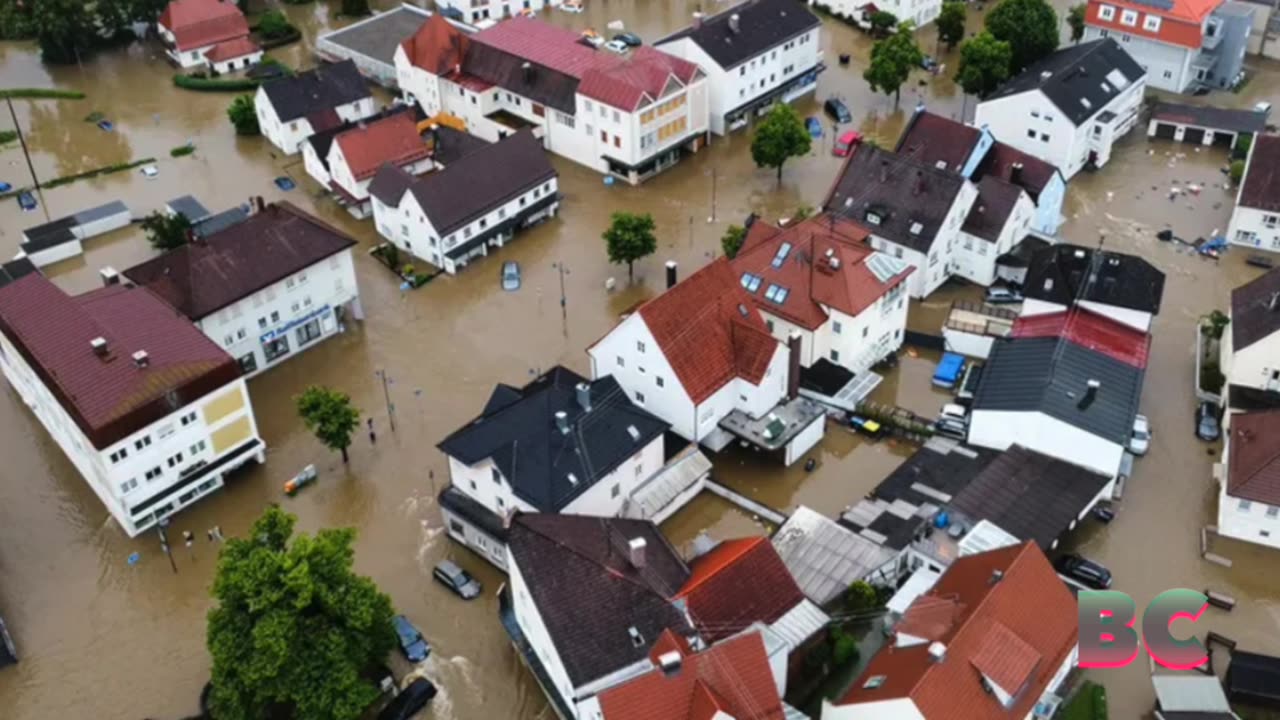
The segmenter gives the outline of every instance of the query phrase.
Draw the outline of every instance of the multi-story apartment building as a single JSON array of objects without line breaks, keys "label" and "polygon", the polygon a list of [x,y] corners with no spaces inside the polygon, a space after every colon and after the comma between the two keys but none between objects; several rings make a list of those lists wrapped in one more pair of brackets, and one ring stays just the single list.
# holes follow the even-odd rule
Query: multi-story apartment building
[{"label": "multi-story apartment building", "polygon": [[625,56],[591,46],[575,33],[528,17],[513,17],[469,36],[437,14],[395,52],[398,85],[410,101],[418,103],[429,117],[444,112],[463,118],[470,132],[491,142],[528,127],[548,151],[634,184],[676,164],[686,152],[696,152],[705,144],[709,126],[709,90],[704,72],[691,62],[646,46],[628,51]]},{"label": "multi-story apartment building", "polygon": [[265,455],[244,378],[234,359],[178,315],[150,289],[114,284],[72,297],[29,266],[25,273],[0,272],[0,371],[127,534],[135,536],[222,486],[228,472],[251,461],[264,462]]}]

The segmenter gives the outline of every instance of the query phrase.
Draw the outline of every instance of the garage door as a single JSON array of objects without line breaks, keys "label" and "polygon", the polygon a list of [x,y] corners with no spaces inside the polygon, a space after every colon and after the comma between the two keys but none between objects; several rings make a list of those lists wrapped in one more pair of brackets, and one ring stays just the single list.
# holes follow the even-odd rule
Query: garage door
[{"label": "garage door", "polygon": [[1184,142],[1198,145],[1203,143],[1205,132],[1203,129],[1197,128],[1187,128],[1184,134],[1183,141]]},{"label": "garage door", "polygon": [[1235,135],[1233,134],[1222,132],[1216,132],[1212,143],[1214,147],[1228,148],[1234,146]]},{"label": "garage door", "polygon": [[1166,123],[1157,123],[1155,134],[1155,138],[1172,139],[1174,138],[1176,129],[1174,125]]}]

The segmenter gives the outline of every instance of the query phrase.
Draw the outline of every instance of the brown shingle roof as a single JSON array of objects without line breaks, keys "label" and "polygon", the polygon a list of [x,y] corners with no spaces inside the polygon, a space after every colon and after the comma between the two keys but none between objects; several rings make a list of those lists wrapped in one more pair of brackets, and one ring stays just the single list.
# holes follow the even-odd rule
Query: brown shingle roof
[{"label": "brown shingle roof", "polygon": [[1280,136],[1259,134],[1255,137],[1252,147],[1251,155],[1238,202],[1240,206],[1276,212],[1280,212]]},{"label": "brown shingle roof", "polygon": [[1280,267],[1269,271],[1252,281],[1234,289],[1231,297],[1232,313],[1230,326],[1234,351],[1238,351],[1247,347],[1280,331],[1280,299],[1273,300],[1280,292]]},{"label": "brown shingle roof", "polygon": [[1238,497],[1280,507],[1280,410],[1268,410],[1234,414],[1231,418],[1231,430],[1228,451],[1228,494]]},{"label": "brown shingle roof", "polygon": [[[95,447],[101,450],[241,376],[239,367],[231,357],[148,289],[115,285],[72,297],[36,272],[0,288],[0,328]],[[108,355],[99,357],[89,343],[99,336],[107,341]],[[138,351],[147,351],[147,366],[137,367],[131,357]]]},{"label": "brown shingle roof", "polygon": [[383,163],[390,163],[397,166],[407,165],[427,157],[429,150],[417,132],[415,121],[411,113],[399,112],[340,133],[333,139],[341,151],[354,178],[358,181],[372,177]]},{"label": "brown shingle roof", "polygon": [[922,111],[915,113],[899,140],[896,152],[935,167],[940,162],[944,163],[943,169],[958,173],[974,150],[982,131],[978,129],[928,112]]},{"label": "brown shingle roof", "polygon": [[193,321],[199,320],[355,244],[351,237],[284,201],[269,205],[242,222],[171,251],[124,271],[125,277],[137,284],[147,286]]}]

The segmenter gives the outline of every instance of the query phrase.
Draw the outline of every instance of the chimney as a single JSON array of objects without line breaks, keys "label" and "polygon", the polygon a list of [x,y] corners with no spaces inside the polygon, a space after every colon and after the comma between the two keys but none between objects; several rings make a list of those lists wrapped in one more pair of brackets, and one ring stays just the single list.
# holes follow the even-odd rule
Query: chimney
[{"label": "chimney", "polygon": [[945,660],[947,647],[943,642],[935,641],[928,646],[928,652],[932,661],[936,663],[941,663]]},{"label": "chimney", "polygon": [[94,353],[99,357],[106,357],[108,354],[108,344],[104,337],[95,337],[89,342]]},{"label": "chimney", "polygon": [[140,369],[146,369],[149,365],[149,354],[144,350],[140,350],[132,354],[132,359],[136,367]]},{"label": "chimney", "polygon": [[1054,74],[1050,71],[1046,70],[1040,73],[1040,77],[1042,81],[1048,80]]},{"label": "chimney", "polygon": [[591,401],[590,384],[585,383],[578,383],[575,387],[577,403],[584,412],[588,412],[592,410]]},{"label": "chimney", "polygon": [[887,182],[888,168],[888,160],[881,160],[880,182],[883,183]]},{"label": "chimney", "polygon": [[557,411],[555,414],[555,420],[557,427],[562,434],[569,434],[569,424],[568,422],[567,413],[563,411]]},{"label": "chimney", "polygon": [[736,13],[732,13],[729,18],[728,23],[730,31],[735,35],[740,33],[740,16]]},{"label": "chimney", "polygon": [[1100,381],[1093,379],[1087,380],[1087,388],[1085,393],[1077,404],[1078,409],[1083,410],[1088,409],[1095,400],[1099,391],[1101,385]]},{"label": "chimney", "polygon": [[102,268],[99,272],[102,283],[104,287],[119,284],[120,280],[119,274],[115,269],[110,266],[107,266]]},{"label": "chimney", "polygon": [[693,14],[693,27],[696,29],[701,28],[705,14],[700,11],[695,11]]},{"label": "chimney", "polygon": [[674,261],[667,261],[665,265],[666,269],[666,287],[668,290],[674,287],[677,283],[677,263]]},{"label": "chimney", "polygon": [[787,396],[789,400],[798,397],[801,361],[801,335],[797,332],[792,332],[788,337],[789,359],[788,357]]},{"label": "chimney", "polygon": [[523,81],[527,84],[532,83],[534,75],[534,69],[530,62],[525,61],[521,66]]},{"label": "chimney", "polygon": [[262,213],[265,209],[265,205],[263,196],[254,196],[254,203],[257,212]]},{"label": "chimney", "polygon": [[637,537],[630,539],[628,544],[630,565],[638,569],[643,569],[646,565],[646,539]]},{"label": "chimney", "polygon": [[1010,182],[1013,184],[1021,184],[1022,174],[1024,166],[1020,161],[1012,165],[1010,169]]},{"label": "chimney", "polygon": [[658,665],[665,676],[673,676],[678,674],[682,665],[682,657],[679,651],[669,651],[658,656]]},{"label": "chimney", "polygon": [[913,184],[912,191],[912,196],[918,196],[924,191],[924,179],[922,170],[917,170],[915,181]]}]

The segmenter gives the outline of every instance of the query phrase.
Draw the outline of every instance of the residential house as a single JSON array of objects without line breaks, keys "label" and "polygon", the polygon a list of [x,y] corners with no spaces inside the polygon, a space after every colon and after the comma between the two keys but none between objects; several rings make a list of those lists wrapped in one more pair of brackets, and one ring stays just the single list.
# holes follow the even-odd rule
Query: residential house
[{"label": "residential house", "polygon": [[883,0],[873,3],[868,0],[808,0],[809,5],[821,8],[832,14],[854,22],[865,29],[871,28],[870,17],[877,11],[891,12],[899,20],[911,20],[916,27],[923,27],[937,18],[941,11],[942,0]]},{"label": "residential house", "polygon": [[781,342],[788,342],[793,332],[800,335],[800,366],[808,368],[823,357],[860,374],[900,347],[907,317],[906,286],[913,269],[903,261],[866,247],[867,231],[849,219],[828,212],[782,229],[756,218],[731,265],[772,335]]},{"label": "residential house", "polygon": [[660,523],[700,491],[710,463],[702,457],[700,473],[683,473],[686,457],[681,455],[677,464],[667,466],[664,439],[668,424],[633,404],[610,375],[590,382],[559,365],[521,388],[500,384],[494,390],[480,415],[442,440],[437,447],[448,457],[451,484],[440,493],[441,510],[450,536],[500,568],[506,568],[505,524],[514,512],[564,513],[605,517],[624,516],[655,483],[669,491],[671,467],[679,467],[684,484],[656,514],[640,518]]},{"label": "residential house", "polygon": [[386,165],[379,169],[369,187],[377,233],[397,247],[451,274],[510,242],[519,231],[554,217],[559,209],[558,175],[537,139],[527,129],[462,156],[443,169],[416,178],[398,166]]},{"label": "residential house", "polygon": [[612,374],[634,402],[671,424],[672,430],[687,439],[719,451],[735,437],[782,456],[788,465],[817,443],[825,430],[824,413],[814,404],[798,398],[799,348],[792,349],[773,338],[762,316],[727,259],[720,257],[677,284],[674,264],[668,264],[668,290],[630,313],[612,330],[588,349],[594,378]]},{"label": "residential house", "polygon": [[959,174],[916,159],[913,155],[895,153],[867,144],[860,144],[847,158],[824,204],[824,211],[837,213],[858,223],[870,233],[868,244],[874,249],[903,261],[915,269],[908,283],[910,297],[925,298],[952,276],[957,265],[955,258],[963,243],[961,229],[978,196],[978,188]]},{"label": "residential house", "polygon": [[373,98],[365,81],[360,75],[354,63],[350,60],[328,65],[322,65],[307,71],[269,81],[259,86],[255,96],[255,106],[261,132],[274,145],[288,156],[300,151],[302,142],[312,134],[340,126],[344,122],[356,121],[374,115],[376,111]]},{"label": "residential house", "polygon": [[563,0],[500,0],[479,3],[466,0],[441,0],[436,5],[441,15],[472,25],[486,21],[492,21],[519,15],[527,15],[539,12],[548,7],[559,7]]},{"label": "residential house", "polygon": [[819,18],[793,0],[749,0],[710,16],[696,16],[692,25],[653,43],[655,47],[697,65],[707,75],[710,98],[710,130],[721,136],[745,126],[753,116],[766,112],[775,102],[791,102],[816,90],[818,74],[823,70]]},{"label": "residential house", "polygon": [[311,136],[303,145],[304,163],[309,174],[326,188],[332,190],[339,202],[356,218],[365,218],[373,212],[369,186],[380,167],[387,165],[412,176],[431,170],[433,166],[428,147],[419,134],[412,109],[405,107],[381,117],[361,121],[334,134],[320,133]]},{"label": "residential house", "polygon": [[1145,333],[1149,332],[1153,317],[1159,313],[1163,294],[1165,275],[1147,260],[1136,255],[1061,243],[1038,251],[1029,260],[1023,291],[1022,316],[1057,314],[1075,307],[1103,316]]},{"label": "residential house", "polygon": [[1001,141],[1056,166],[1068,180],[1085,167],[1100,168],[1110,160],[1114,143],[1136,125],[1146,85],[1147,73],[1114,39],[1103,38],[1063,48],[1029,66],[977,105],[974,124],[988,129]]},{"label": "residential house", "polygon": [[286,202],[262,205],[259,197],[257,211],[243,221],[189,243],[122,272],[129,282],[151,289],[239,362],[242,372],[251,377],[342,331],[348,318],[363,319],[352,255],[355,239]]},{"label": "residential house", "polygon": [[1056,694],[1077,660],[1077,602],[1038,547],[1029,542],[960,558],[944,573],[930,592],[915,599],[893,630],[892,638],[873,658],[845,696],[835,703],[824,701],[821,720],[940,720],[946,718],[1000,718],[1049,717],[1061,700]]},{"label": "residential house", "polygon": [[127,535],[135,536],[221,487],[227,473],[251,461],[264,462],[265,453],[242,372],[230,355],[191,326],[150,289],[114,284],[75,296],[67,294],[31,267],[7,264],[3,275],[14,279],[0,283],[0,369],[25,406],[30,409]]},{"label": "residential house", "polygon": [[1280,269],[1272,270],[1232,291],[1229,325],[1220,342],[1220,368],[1227,379],[1230,407],[1238,409],[1257,409],[1269,407],[1280,407]]},{"label": "residential house", "polygon": [[1280,173],[1275,171],[1280,165],[1280,136],[1256,134],[1250,148],[1243,177],[1225,237],[1234,244],[1280,253]]},{"label": "residential house", "polygon": [[236,3],[222,0],[171,0],[157,20],[157,29],[169,59],[182,68],[207,68],[219,74],[247,68],[259,62],[264,54],[262,48],[250,38],[250,30],[246,20]]},{"label": "residential house", "polygon": [[[919,105],[900,138],[895,151],[941,169],[957,173],[978,186],[979,196],[965,222],[970,229],[962,231],[984,237],[982,232],[974,232],[974,227],[995,234],[995,239],[987,239],[1003,252],[1015,252],[1028,233],[1053,241],[1064,218],[1061,211],[1067,184],[1059,170],[1050,164],[998,140],[987,127],[977,128],[931,113]],[[1027,210],[1027,201],[1031,203],[1030,217],[1024,220]],[[1022,189],[1025,199],[1012,188]],[[988,260],[978,264],[985,270]],[[1009,222],[1011,212],[1019,215]]]},{"label": "residential house", "polygon": [[1017,444],[1057,459],[1066,460],[1110,477],[1116,477],[1129,442],[1138,410],[1150,347],[1150,335],[1081,307],[1066,311],[1018,318],[1010,336],[995,340],[981,377],[971,409],[967,441],[975,445],[1001,450]]},{"label": "residential house", "polygon": [[1224,418],[1225,434],[1222,462],[1214,467],[1219,486],[1218,530],[1221,535],[1280,549],[1280,408],[1242,412],[1228,412]]},{"label": "residential house", "polygon": [[1170,0],[1155,5],[1128,0],[1090,0],[1086,7],[1084,41],[1089,42],[1100,38],[1117,40],[1146,72],[1150,86],[1175,93],[1188,92],[1198,87],[1229,88],[1238,84],[1256,8],[1247,3],[1218,0]]},{"label": "residential house", "polygon": [[[849,587],[855,581],[889,577],[900,553],[802,504],[794,510],[772,536],[771,540],[779,556],[806,597],[820,607],[834,610],[840,606]],[[887,568],[883,574],[880,568]]]},{"label": "residential house", "polygon": [[409,101],[418,103],[429,117],[445,111],[463,119],[469,132],[492,142],[527,126],[548,151],[635,184],[674,165],[685,153],[698,151],[706,142],[709,119],[709,89],[704,72],[691,62],[645,45],[621,55],[593,47],[574,32],[528,17],[513,17],[473,34],[466,34],[437,14],[425,22],[419,32],[402,44],[395,57],[398,84]]}]

